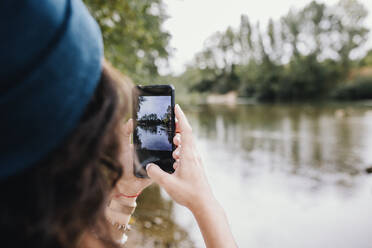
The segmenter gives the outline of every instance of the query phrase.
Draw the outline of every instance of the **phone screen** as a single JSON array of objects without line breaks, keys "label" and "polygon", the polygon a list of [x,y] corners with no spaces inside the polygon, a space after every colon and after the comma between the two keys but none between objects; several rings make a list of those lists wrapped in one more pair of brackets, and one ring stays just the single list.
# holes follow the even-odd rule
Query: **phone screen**
[{"label": "phone screen", "polygon": [[174,114],[174,89],[166,84],[165,86],[143,86],[138,88],[139,90],[136,96],[134,121],[135,127],[133,137],[136,155],[135,172],[136,176],[143,177],[147,176],[144,168],[149,163],[154,163],[167,172],[172,173],[174,160],[172,156],[172,153],[174,149],[173,138],[175,133]]}]

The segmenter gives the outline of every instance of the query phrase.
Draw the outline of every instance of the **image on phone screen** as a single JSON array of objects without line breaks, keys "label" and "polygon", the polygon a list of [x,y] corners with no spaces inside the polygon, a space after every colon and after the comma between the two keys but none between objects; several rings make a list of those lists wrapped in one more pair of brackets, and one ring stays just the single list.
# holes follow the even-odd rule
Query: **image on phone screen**
[{"label": "image on phone screen", "polygon": [[135,119],[135,128],[133,137],[138,161],[141,167],[145,167],[149,163],[154,163],[160,166],[164,170],[168,172],[173,172],[173,163],[174,161],[172,157],[173,148],[174,126],[172,103],[172,96],[157,95],[155,96],[147,96],[139,95],[137,101],[137,109]]},{"label": "image on phone screen", "polygon": [[168,131],[171,127],[171,96],[139,96],[138,103],[139,101],[139,109],[137,115],[137,126],[138,144],[140,149],[150,150],[157,151],[172,151],[172,137],[170,137],[170,133]]}]

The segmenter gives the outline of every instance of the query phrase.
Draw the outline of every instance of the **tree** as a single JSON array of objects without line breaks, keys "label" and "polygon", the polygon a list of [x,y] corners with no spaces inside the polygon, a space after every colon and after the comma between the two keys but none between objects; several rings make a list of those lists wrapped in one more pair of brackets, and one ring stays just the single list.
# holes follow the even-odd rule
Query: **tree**
[{"label": "tree", "polygon": [[361,60],[360,65],[363,66],[372,66],[372,50],[369,50],[366,56]]},{"label": "tree", "polygon": [[352,53],[363,46],[367,40],[367,36],[369,31],[364,25],[368,12],[363,4],[360,3],[356,0],[340,0],[340,2],[334,7],[333,12],[336,19],[336,25],[335,29],[337,32],[337,36],[334,43],[333,42],[333,47],[339,56],[343,67],[344,71],[348,72],[350,68],[351,63],[350,62]]},{"label": "tree", "polygon": [[162,29],[162,25],[167,17],[164,8],[163,0],[112,0],[108,1],[94,0],[84,0],[93,15],[101,27],[105,46],[105,56],[119,69],[134,79],[139,81],[148,80],[158,75],[158,65],[161,61],[166,62],[170,52],[168,47],[170,34]]},{"label": "tree", "polygon": [[[239,94],[245,96],[253,96],[260,100],[297,100],[312,99],[327,96],[343,79],[347,77],[352,66],[358,64],[353,59],[353,54],[363,47],[367,38],[368,30],[364,25],[367,13],[363,5],[355,0],[341,0],[337,5],[328,5],[314,1],[300,9],[292,9],[278,21],[269,20],[266,28],[261,28],[259,24],[252,25],[248,17],[244,15],[241,16],[241,23],[237,29],[230,27],[223,32],[217,32],[206,41],[205,48],[195,57],[195,67],[199,68],[200,74],[196,74],[197,83],[190,83],[190,89],[201,92],[225,93],[230,90],[239,90]],[[360,63],[367,63],[368,56]]]},{"label": "tree", "polygon": [[145,123],[157,123],[162,121],[158,118],[157,114],[153,113],[149,114],[146,114],[141,117],[138,121],[138,122]]},{"label": "tree", "polygon": [[300,32],[300,26],[301,18],[294,10],[290,10],[288,14],[281,19],[282,33],[282,38],[286,43],[290,44],[292,56],[296,57],[300,57],[300,53],[298,47]]},{"label": "tree", "polygon": [[163,115],[162,120],[163,124],[167,125],[167,126],[169,125],[172,118],[171,119],[172,115],[172,107],[169,105],[167,108],[166,113]]},{"label": "tree", "polygon": [[245,64],[249,62],[249,60],[251,60],[253,56],[254,45],[253,44],[253,29],[249,19],[247,15],[242,15],[241,18],[239,29],[236,35],[238,44],[240,49],[239,53],[240,55],[240,63]]}]

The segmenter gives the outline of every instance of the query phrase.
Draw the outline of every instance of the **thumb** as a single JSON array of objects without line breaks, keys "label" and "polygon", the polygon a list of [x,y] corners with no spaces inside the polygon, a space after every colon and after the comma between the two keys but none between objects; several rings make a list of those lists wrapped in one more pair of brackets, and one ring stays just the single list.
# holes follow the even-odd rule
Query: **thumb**
[{"label": "thumb", "polygon": [[153,163],[151,163],[147,165],[146,168],[147,173],[150,178],[161,186],[165,188],[170,184],[173,179],[171,175],[165,172],[157,165]]}]

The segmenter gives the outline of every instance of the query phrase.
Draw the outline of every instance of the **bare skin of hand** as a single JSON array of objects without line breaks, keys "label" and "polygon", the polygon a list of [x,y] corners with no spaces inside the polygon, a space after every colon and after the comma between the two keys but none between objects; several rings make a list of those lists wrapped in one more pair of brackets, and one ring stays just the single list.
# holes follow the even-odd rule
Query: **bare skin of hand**
[{"label": "bare skin of hand", "polygon": [[176,161],[173,166],[175,171],[172,175],[162,171],[156,164],[151,164],[147,166],[147,171],[150,177],[165,189],[172,198],[178,203],[190,209],[197,208],[199,203],[209,200],[213,201],[214,199],[211,189],[206,178],[201,159],[196,149],[192,133],[192,129],[188,121],[180,108],[176,106],[175,111],[177,120],[177,131],[180,131],[175,136],[173,141],[178,148],[173,152],[173,156]]},{"label": "bare skin of hand", "polygon": [[175,112],[178,122],[176,123],[179,133],[175,136],[173,141],[177,148],[173,153],[173,156],[176,161],[173,166],[175,170],[174,174],[169,174],[160,169],[156,164],[148,164],[146,168],[149,177],[165,189],[170,196],[178,203],[190,209],[197,221],[207,247],[220,248],[230,247],[229,248],[237,247],[231,232],[225,213],[223,209],[215,198],[206,177],[201,158],[197,150],[195,145],[191,127],[185,115],[179,106],[176,104]]}]

